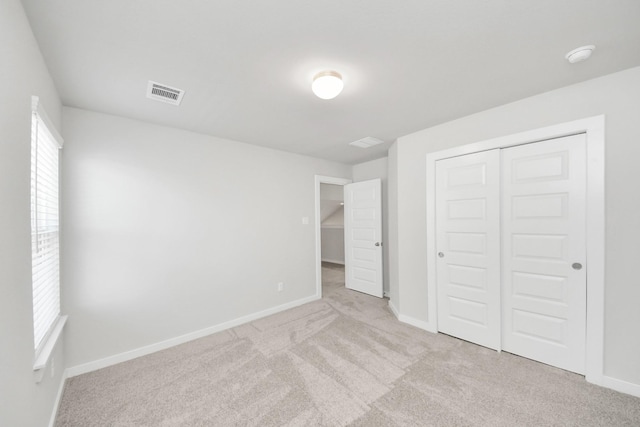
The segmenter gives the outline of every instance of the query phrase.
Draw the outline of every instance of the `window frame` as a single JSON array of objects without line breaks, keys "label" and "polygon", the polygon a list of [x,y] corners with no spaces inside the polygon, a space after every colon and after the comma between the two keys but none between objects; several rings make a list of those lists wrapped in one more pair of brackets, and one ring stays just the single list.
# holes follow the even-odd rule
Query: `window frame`
[{"label": "window frame", "polygon": [[[32,289],[33,319],[34,371],[40,371],[45,368],[66,323],[67,317],[60,314],[60,278],[59,274],[60,266],[60,236],[59,157],[64,141],[44,110],[37,96],[33,96],[31,108],[31,140],[30,161],[31,169],[30,190],[32,273],[31,283]],[[48,301],[49,315],[42,320],[41,315],[36,309],[36,296],[42,297],[42,294],[36,295],[36,257],[43,257],[38,251],[38,237],[43,235],[46,228],[53,229],[55,234],[52,240],[53,246],[51,252],[45,255],[47,263],[51,263],[51,271],[47,275],[47,283],[44,288],[49,292],[54,292],[52,301]],[[48,154],[47,161],[55,161],[54,176],[44,177],[48,184],[55,184],[53,193],[54,197],[53,203],[44,208],[38,202],[44,191],[38,192],[38,178],[43,176],[42,172],[46,173],[46,167],[39,168],[38,160],[44,159],[37,153],[47,145]],[[38,218],[46,210],[56,209],[49,219],[47,227],[39,227]],[[42,135],[47,139],[39,144]],[[47,298],[51,297],[50,293],[43,295]],[[55,313],[54,317],[49,313]]]}]

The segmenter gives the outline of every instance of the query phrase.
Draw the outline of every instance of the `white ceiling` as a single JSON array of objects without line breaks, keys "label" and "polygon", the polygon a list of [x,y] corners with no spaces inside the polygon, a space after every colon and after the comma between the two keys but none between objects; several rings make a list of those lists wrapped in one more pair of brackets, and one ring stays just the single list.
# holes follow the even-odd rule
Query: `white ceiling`
[{"label": "white ceiling", "polygon": [[[226,0],[22,0],[64,105],[113,114],[302,154],[353,164],[385,156],[390,143],[399,136],[505,103],[609,73],[640,65],[640,1],[632,0]],[[330,68],[343,74],[345,87],[341,95],[332,100],[317,99],[309,89],[314,73]],[[179,108],[145,98],[148,79],[187,91]],[[589,61],[571,65],[563,57],[569,50],[589,43],[598,47]],[[351,147],[347,143],[368,136],[384,139],[386,144],[367,149]]]}]

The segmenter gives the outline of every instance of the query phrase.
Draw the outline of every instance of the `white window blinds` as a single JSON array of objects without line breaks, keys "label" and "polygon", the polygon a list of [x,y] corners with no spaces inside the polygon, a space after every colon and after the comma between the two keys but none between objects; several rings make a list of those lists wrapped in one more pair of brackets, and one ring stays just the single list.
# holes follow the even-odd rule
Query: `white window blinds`
[{"label": "white window blinds", "polygon": [[34,346],[37,354],[60,314],[59,255],[59,220],[58,153],[62,145],[62,139],[57,132],[38,103],[38,98],[33,96],[31,144],[31,213],[32,259],[33,312],[34,330]]}]

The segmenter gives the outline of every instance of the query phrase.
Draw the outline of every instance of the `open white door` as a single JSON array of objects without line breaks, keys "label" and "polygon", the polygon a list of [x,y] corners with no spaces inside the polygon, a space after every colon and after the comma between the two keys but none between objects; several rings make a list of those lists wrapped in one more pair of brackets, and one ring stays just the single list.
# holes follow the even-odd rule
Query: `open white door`
[{"label": "open white door", "polygon": [[380,179],[366,181],[344,185],[345,238],[345,279],[347,288],[378,297],[383,298],[382,235],[381,218],[382,214],[381,201],[381,183]]}]

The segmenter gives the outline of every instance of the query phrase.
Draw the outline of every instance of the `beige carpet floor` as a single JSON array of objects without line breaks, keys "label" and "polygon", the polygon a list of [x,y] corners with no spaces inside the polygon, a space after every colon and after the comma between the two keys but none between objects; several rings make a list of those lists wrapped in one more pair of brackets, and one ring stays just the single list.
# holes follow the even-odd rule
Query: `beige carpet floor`
[{"label": "beige carpet floor", "polygon": [[498,353],[445,335],[428,333],[397,321],[389,311],[387,301],[344,289],[344,270],[328,263],[323,269],[323,299],[170,349],[67,380],[57,419],[56,426],[484,426],[640,426],[640,399],[588,384],[583,377],[506,353]]}]

